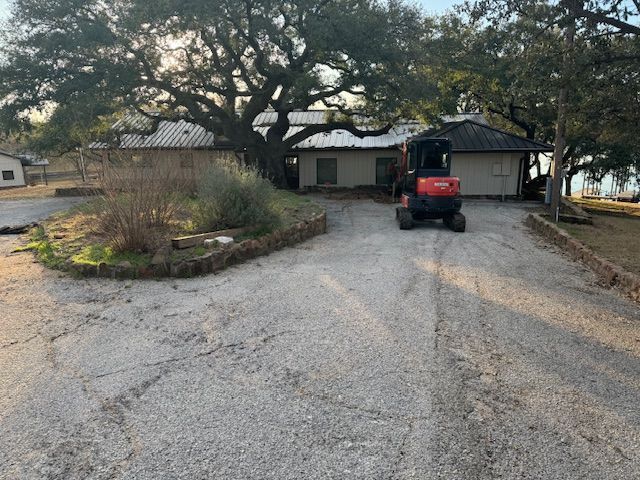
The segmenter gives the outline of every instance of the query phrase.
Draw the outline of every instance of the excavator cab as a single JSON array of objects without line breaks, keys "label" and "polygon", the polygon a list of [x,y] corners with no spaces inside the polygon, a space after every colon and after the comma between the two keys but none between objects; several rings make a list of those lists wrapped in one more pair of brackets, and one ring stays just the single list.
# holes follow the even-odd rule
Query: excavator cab
[{"label": "excavator cab", "polygon": [[415,220],[436,219],[442,219],[449,228],[457,232],[465,232],[466,224],[465,216],[460,213],[462,205],[460,194],[460,182],[458,178],[450,176],[452,155],[451,142],[445,138],[414,137],[403,148],[403,192],[401,198],[402,206],[397,208],[396,217],[401,229],[412,229]]}]

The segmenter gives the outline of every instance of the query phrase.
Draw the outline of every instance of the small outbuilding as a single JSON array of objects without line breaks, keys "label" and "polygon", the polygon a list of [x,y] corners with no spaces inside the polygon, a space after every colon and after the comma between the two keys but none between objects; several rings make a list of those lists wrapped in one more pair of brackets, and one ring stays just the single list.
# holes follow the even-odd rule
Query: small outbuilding
[{"label": "small outbuilding", "polygon": [[[402,143],[417,135],[451,139],[453,153],[451,174],[460,178],[463,195],[485,197],[515,197],[520,195],[525,166],[525,160],[530,153],[553,152],[553,146],[525,138],[490,126],[481,113],[463,113],[442,118],[443,127],[437,130],[415,121],[403,121],[395,124],[386,135],[360,138],[345,130],[337,130],[313,135],[295,145],[285,161],[291,187],[298,188],[320,186],[353,187],[379,185],[388,185],[391,181],[389,165],[400,163]],[[290,127],[287,137],[309,125],[326,121],[326,110],[289,113]],[[256,118],[254,128],[264,135],[277,118],[275,112],[265,112]]]},{"label": "small outbuilding", "polygon": [[0,151],[0,189],[4,188],[21,187],[26,186],[25,175],[22,162],[19,157],[4,151]]}]

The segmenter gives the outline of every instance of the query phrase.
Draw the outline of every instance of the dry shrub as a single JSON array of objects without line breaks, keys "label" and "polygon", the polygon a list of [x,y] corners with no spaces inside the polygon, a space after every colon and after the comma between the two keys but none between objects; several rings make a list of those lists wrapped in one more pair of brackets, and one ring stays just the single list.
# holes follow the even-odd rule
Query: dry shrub
[{"label": "dry shrub", "polygon": [[115,162],[106,161],[100,176],[100,183],[105,205],[104,211],[99,217],[98,229],[113,249],[121,252],[125,251],[146,252],[156,248],[177,214],[184,206],[185,179],[178,173],[179,169],[171,162],[162,162],[150,157],[146,163],[142,163],[119,156]]},{"label": "dry shrub", "polygon": [[278,222],[278,215],[274,208],[275,189],[271,182],[261,176],[259,171],[252,167],[241,165],[237,162],[229,160],[217,162],[211,165],[199,181],[198,190],[198,199],[194,208],[194,223],[200,231],[212,231],[223,229],[257,225],[270,226]]}]

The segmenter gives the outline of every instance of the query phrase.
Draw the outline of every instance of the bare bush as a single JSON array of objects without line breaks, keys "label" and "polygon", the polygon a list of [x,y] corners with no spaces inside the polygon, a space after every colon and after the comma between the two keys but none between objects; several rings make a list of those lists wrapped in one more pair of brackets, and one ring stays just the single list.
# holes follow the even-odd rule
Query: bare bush
[{"label": "bare bush", "polygon": [[259,171],[255,168],[241,165],[234,161],[221,161],[211,165],[199,181],[198,190],[198,200],[195,205],[193,222],[200,230],[205,231],[259,225],[270,226],[278,222],[278,215],[274,208],[275,189],[271,182],[261,176]]},{"label": "bare bush", "polygon": [[162,162],[148,155],[145,162],[119,156],[104,163],[100,178],[100,186],[106,207],[99,219],[98,229],[106,238],[111,247],[118,251],[150,251],[158,246],[159,239],[184,205],[184,178],[178,174],[173,162]]}]

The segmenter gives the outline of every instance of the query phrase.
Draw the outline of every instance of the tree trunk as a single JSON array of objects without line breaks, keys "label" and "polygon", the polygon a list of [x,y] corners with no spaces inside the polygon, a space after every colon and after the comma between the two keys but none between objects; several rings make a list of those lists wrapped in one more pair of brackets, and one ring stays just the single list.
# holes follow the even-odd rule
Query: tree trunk
[{"label": "tree trunk", "polygon": [[558,100],[558,114],[556,127],[555,146],[553,160],[552,179],[551,216],[554,221],[558,221],[561,192],[562,170],[564,154],[564,150],[566,145],[566,133],[569,89],[570,80],[569,69],[571,63],[576,25],[575,14],[575,7],[573,0],[569,0],[568,7],[569,23],[566,28],[564,38],[564,46],[565,50],[563,60],[562,85],[560,89]]},{"label": "tree trunk", "polygon": [[247,153],[246,158],[249,165],[258,169],[263,177],[268,178],[277,188],[288,188],[288,186],[285,169],[285,163],[284,159],[286,152],[272,146],[266,145],[247,147]]},{"label": "tree trunk", "polygon": [[287,178],[286,177],[284,157],[286,154],[278,149],[272,149],[267,147],[260,149],[257,155],[257,166],[264,177],[269,179],[277,188],[288,188]]},{"label": "tree trunk", "polygon": [[265,165],[263,168],[264,175],[271,180],[276,187],[285,189],[289,188],[286,176],[285,168],[284,153],[274,152],[275,153],[270,153],[268,157],[263,157],[265,161]]},{"label": "tree trunk", "polygon": [[572,187],[571,189],[572,181],[572,180],[574,176],[573,174],[567,174],[565,178],[565,195],[567,196],[571,196],[572,192]]}]

